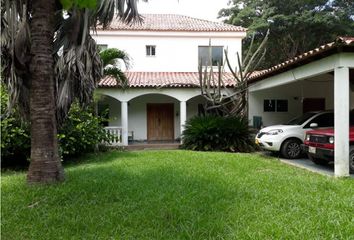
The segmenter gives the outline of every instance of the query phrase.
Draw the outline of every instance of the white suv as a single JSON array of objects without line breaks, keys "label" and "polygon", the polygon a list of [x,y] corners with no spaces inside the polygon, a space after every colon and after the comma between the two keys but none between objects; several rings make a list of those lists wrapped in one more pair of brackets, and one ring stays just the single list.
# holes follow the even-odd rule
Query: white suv
[{"label": "white suv", "polygon": [[281,153],[283,157],[291,159],[299,158],[302,154],[301,145],[304,140],[306,131],[310,130],[313,128],[319,128],[334,127],[334,115],[333,111],[322,111],[320,112],[310,112],[306,113],[300,117],[294,119],[283,125],[275,125],[264,128],[260,130],[256,136],[255,141],[258,146],[265,150],[273,151]]}]

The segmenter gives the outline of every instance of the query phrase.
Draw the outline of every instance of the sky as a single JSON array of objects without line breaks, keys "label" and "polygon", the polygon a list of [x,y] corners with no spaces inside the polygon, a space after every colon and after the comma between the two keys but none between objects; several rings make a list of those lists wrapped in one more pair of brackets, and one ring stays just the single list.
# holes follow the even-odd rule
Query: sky
[{"label": "sky", "polygon": [[148,3],[141,0],[138,3],[138,9],[140,13],[168,13],[179,14],[208,20],[215,21],[222,21],[219,19],[217,19],[218,13],[220,9],[227,7],[229,0],[148,0]]}]

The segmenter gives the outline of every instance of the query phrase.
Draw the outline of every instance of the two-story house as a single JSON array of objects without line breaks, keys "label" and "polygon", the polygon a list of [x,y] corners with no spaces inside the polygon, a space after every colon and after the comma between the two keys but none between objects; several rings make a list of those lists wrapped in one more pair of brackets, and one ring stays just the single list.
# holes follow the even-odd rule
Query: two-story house
[{"label": "two-story house", "polygon": [[[112,22],[108,30],[98,30],[94,37],[97,43],[103,47],[117,48],[128,53],[131,59],[131,68],[125,71],[129,80],[127,89],[122,89],[112,77],[106,77],[100,81],[97,93],[101,95],[100,105],[108,107],[109,111],[109,128],[122,137],[118,142],[123,145],[128,145],[128,139],[143,141],[173,141],[179,139],[186,120],[201,112],[205,100],[201,95],[198,70],[198,64],[209,65],[211,55],[212,65],[217,66],[217,62],[225,62],[224,50],[228,50],[228,55],[232,64],[236,65],[236,53],[241,54],[242,40],[246,35],[246,28],[184,16],[169,14],[145,14],[143,22],[129,25],[124,24],[117,20]],[[232,77],[230,73],[224,72],[225,78]]]}]

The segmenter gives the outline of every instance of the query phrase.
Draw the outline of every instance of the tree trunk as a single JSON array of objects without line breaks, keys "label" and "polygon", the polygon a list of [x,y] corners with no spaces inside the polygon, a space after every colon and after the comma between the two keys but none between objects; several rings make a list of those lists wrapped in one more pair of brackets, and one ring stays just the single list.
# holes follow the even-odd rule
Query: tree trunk
[{"label": "tree trunk", "polygon": [[27,178],[28,183],[51,183],[64,180],[64,174],[58,151],[56,112],[54,73],[53,46],[54,26],[55,0],[34,0],[32,8],[32,20],[30,24],[31,36],[31,53],[32,57],[30,66],[31,78],[30,105],[31,137],[31,160]]}]

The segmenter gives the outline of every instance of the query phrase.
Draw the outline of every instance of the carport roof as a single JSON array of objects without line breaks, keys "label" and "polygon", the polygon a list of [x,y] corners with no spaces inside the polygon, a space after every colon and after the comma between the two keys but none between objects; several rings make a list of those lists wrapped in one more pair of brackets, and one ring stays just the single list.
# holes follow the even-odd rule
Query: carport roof
[{"label": "carport roof", "polygon": [[249,83],[251,84],[262,80],[275,75],[289,70],[299,66],[304,65],[308,63],[328,56],[338,52],[354,52],[354,37],[338,37],[335,41],[321,46],[317,48],[310,51],[304,53],[272,67],[268,69],[260,71],[251,76]]}]

